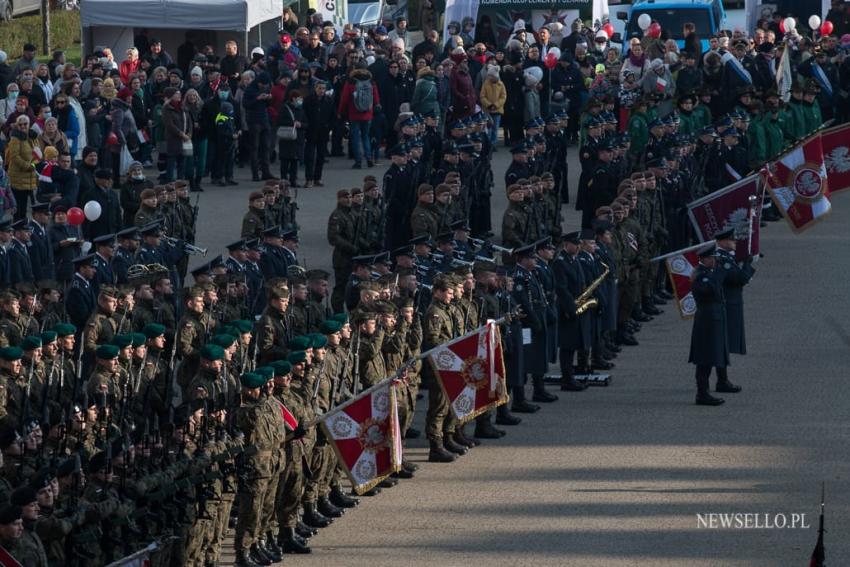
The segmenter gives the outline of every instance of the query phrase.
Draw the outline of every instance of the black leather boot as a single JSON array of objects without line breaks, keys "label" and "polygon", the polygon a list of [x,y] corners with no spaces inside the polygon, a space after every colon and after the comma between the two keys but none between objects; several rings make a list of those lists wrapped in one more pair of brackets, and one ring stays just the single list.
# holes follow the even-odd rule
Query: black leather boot
[{"label": "black leather boot", "polygon": [[326,517],[317,511],[315,503],[312,502],[303,504],[304,509],[303,520],[307,526],[315,528],[324,528],[330,525],[334,521],[330,518]]},{"label": "black leather boot", "polygon": [[700,373],[698,366],[696,379],[697,385],[696,405],[711,406],[716,406],[721,405],[726,402],[721,398],[715,397],[710,394],[709,379],[709,375]]},{"label": "black leather boot", "polygon": [[496,414],[496,419],[495,421],[497,425],[510,426],[519,425],[522,421],[522,419],[512,414],[506,404],[502,405],[497,407]]},{"label": "black leather boot", "polygon": [[238,550],[236,553],[235,564],[234,562],[235,567],[261,567],[262,564],[257,562],[253,560],[249,552],[245,550]]},{"label": "black leather boot", "polygon": [[303,538],[308,539],[318,534],[318,529],[309,527],[302,520],[298,520],[295,530],[298,535]]},{"label": "black leather boot", "polygon": [[356,507],[360,503],[359,499],[354,498],[346,494],[338,487],[333,487],[330,494],[330,501],[339,508],[351,508]]},{"label": "black leather boot", "polygon": [[562,375],[560,387],[561,391],[583,391],[588,387],[584,384],[580,384],[574,380],[574,371],[571,365],[562,371]]},{"label": "black leather boot", "polygon": [[280,558],[278,561],[282,560],[283,550],[277,543],[276,539],[271,532],[267,532],[266,537],[264,544],[267,551],[271,553]]},{"label": "black leather boot", "polygon": [[443,463],[452,462],[456,459],[456,455],[453,453],[448,451],[443,444],[442,440],[430,440],[429,462],[436,462]]},{"label": "black leather boot", "polygon": [[249,551],[249,556],[254,562],[259,564],[265,566],[271,565],[273,562],[271,557],[267,556],[257,543],[253,544]]},{"label": "black leather boot", "polygon": [[466,446],[458,444],[453,438],[452,436],[446,436],[443,440],[443,447],[448,451],[457,455],[464,455],[468,452],[468,448]]},{"label": "black leather boot", "polygon": [[296,534],[296,530],[293,528],[283,528],[281,535],[279,539],[279,544],[285,554],[307,554],[311,553],[311,549],[303,539]]},{"label": "black leather boot", "polygon": [[465,429],[465,425],[458,425],[454,434],[454,438],[459,444],[464,445],[470,448],[474,448],[480,444],[479,442],[466,435]]},{"label": "black leather boot", "polygon": [[259,540],[257,545],[262,552],[271,560],[273,564],[282,561],[282,555],[276,552],[271,548],[269,547],[269,543],[263,540]]},{"label": "black leather boot", "polygon": [[481,439],[496,439],[501,438],[504,434],[504,432],[499,430],[493,426],[490,422],[489,416],[485,415],[479,417],[476,421],[476,425],[474,433],[474,437]]},{"label": "black leather boot", "polygon": [[558,400],[558,396],[551,394],[546,391],[544,377],[533,377],[533,396],[532,400],[535,402],[546,403],[551,403]]},{"label": "black leather boot", "polygon": [[337,518],[343,516],[344,510],[337,507],[331,503],[327,497],[320,497],[317,504],[317,508],[320,513],[325,516],[331,518]]}]

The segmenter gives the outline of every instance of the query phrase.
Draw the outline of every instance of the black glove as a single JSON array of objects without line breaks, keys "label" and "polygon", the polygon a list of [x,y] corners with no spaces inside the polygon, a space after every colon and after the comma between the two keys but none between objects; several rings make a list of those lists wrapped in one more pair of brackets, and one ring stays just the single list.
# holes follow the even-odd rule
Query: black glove
[{"label": "black glove", "polygon": [[303,425],[299,423],[295,430],[293,432],[293,439],[300,439],[304,437],[307,433],[307,431],[303,426]]}]

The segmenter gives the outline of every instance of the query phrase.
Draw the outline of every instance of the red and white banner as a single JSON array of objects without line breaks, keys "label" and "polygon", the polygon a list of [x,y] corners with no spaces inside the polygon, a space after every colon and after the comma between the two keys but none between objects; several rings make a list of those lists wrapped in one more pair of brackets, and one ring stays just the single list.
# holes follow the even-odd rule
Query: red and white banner
[{"label": "red and white banner", "polygon": [[[736,259],[741,262],[749,255],[759,255],[759,232],[762,208],[761,203],[763,193],[759,175],[752,175],[737,182],[688,204],[689,216],[697,236],[701,242],[712,241],[717,232],[730,227],[734,229],[735,238],[737,242]],[[752,196],[756,198],[754,202],[749,202]]]},{"label": "red and white banner", "polygon": [[669,276],[671,281],[676,303],[681,317],[685,319],[692,318],[696,311],[696,304],[691,289],[691,275],[698,263],[697,251],[704,245],[700,245],[684,249],[666,256],[665,261]]},{"label": "red and white banner", "polygon": [[354,490],[359,494],[366,492],[393,473],[400,470],[402,457],[401,436],[399,427],[395,380],[385,380],[366,390],[350,401],[337,407],[319,418],[327,438],[333,445],[339,459],[351,480]]},{"label": "red and white banner", "polygon": [[828,189],[830,195],[850,189],[850,124],[844,124],[821,132],[823,152],[829,182]]},{"label": "red and white banner", "polygon": [[776,205],[794,232],[801,232],[824,218],[831,210],[831,204],[827,196],[829,193],[827,171],[824,158],[821,134],[819,133],[803,142],[785,154],[775,162],[768,165],[765,174],[768,189]]},{"label": "red and white banner", "polygon": [[433,349],[428,356],[438,378],[441,387],[449,400],[450,407],[460,423],[465,423],[497,406],[507,402],[507,395],[505,385],[505,370],[499,328],[493,321],[489,321],[485,326]]}]

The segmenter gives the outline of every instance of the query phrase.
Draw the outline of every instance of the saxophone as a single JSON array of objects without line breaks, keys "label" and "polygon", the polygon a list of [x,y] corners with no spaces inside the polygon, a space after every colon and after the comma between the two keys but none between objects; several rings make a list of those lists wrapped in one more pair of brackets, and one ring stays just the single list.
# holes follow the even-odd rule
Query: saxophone
[{"label": "saxophone", "polygon": [[610,270],[609,266],[600,261],[600,263],[603,268],[602,274],[592,282],[586,288],[575,301],[577,306],[576,311],[576,315],[580,315],[590,309],[595,309],[598,305],[598,299],[590,297],[595,290],[597,288],[601,285],[606,276],[609,274]]}]

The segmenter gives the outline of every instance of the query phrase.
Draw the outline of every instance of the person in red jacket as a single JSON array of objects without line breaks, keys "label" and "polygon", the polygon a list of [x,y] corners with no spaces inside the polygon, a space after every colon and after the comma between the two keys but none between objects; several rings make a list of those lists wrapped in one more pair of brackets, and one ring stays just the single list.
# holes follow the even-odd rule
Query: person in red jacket
[{"label": "person in red jacket", "polygon": [[338,115],[341,120],[347,120],[350,125],[350,142],[353,146],[354,162],[353,169],[362,169],[362,157],[366,157],[368,166],[372,167],[375,163],[369,158],[372,154],[370,143],[370,124],[376,110],[380,111],[380,101],[377,87],[364,61],[359,61],[351,71],[341,93],[338,109]]},{"label": "person in red jacket", "polygon": [[456,64],[450,75],[450,87],[451,101],[450,114],[446,124],[450,124],[457,120],[465,118],[475,113],[476,103],[476,95],[472,79],[469,72],[469,67],[466,53],[462,50],[464,49],[459,47],[453,50],[451,54],[451,58]]},{"label": "person in red jacket", "polygon": [[127,59],[121,62],[119,66],[119,72],[122,84],[129,85],[131,76],[135,74],[139,70],[140,66],[139,52],[134,46],[126,50]]}]

